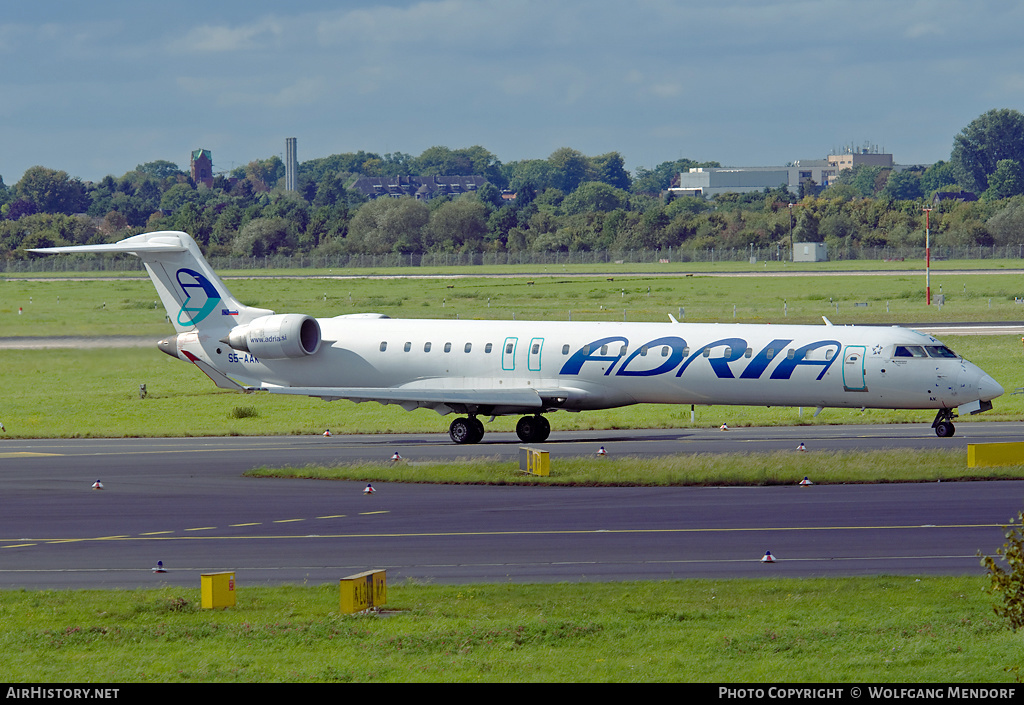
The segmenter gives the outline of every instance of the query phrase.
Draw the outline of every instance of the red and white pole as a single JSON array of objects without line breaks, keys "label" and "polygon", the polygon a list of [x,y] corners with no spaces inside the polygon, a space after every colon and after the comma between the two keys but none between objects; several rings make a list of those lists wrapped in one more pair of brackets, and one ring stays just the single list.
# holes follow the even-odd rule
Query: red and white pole
[{"label": "red and white pole", "polygon": [[926,302],[929,307],[931,303],[930,282],[930,214],[931,208],[922,208],[926,215]]}]

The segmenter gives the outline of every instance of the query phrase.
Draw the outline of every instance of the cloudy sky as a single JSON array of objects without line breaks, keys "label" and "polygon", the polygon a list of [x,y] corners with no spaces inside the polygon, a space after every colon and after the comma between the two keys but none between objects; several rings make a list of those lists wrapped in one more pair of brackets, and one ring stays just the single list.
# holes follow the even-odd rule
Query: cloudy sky
[{"label": "cloudy sky", "polygon": [[954,136],[975,118],[994,107],[1024,110],[1024,50],[1020,43],[1024,4],[1014,0],[494,0],[350,1],[177,0],[173,2],[44,0],[4,4],[0,25],[0,176],[11,186],[34,164],[62,170],[86,180],[121,175],[141,163],[164,158],[186,169],[191,149],[212,149],[216,171],[283,153],[285,137],[297,137],[299,161],[350,151],[419,153],[431,146],[465,147],[480,144],[504,162],[545,157],[564,145],[592,156],[618,150],[631,171],[682,157],[739,165],[780,165],[797,159],[822,158],[835,147],[875,145],[904,165],[948,159]]}]

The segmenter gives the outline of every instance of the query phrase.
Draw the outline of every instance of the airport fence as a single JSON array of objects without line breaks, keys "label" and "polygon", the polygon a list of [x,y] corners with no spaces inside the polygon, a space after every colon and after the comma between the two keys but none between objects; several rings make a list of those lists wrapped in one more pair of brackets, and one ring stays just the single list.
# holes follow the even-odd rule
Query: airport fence
[{"label": "airport fence", "polygon": [[[787,253],[785,248],[765,248],[696,249],[674,248],[643,250],[607,250],[564,252],[472,252],[305,255],[275,255],[254,257],[216,256],[208,258],[215,270],[306,269],[328,270],[339,269],[428,268],[479,266],[543,266],[695,263],[780,261]],[[0,261],[0,272],[12,274],[104,271],[125,272],[145,271],[139,259],[128,255],[87,256],[79,255],[56,257],[43,256]],[[1024,260],[1024,245],[933,247],[931,253],[932,260]],[[924,261],[925,247],[848,247],[829,249],[829,260]]]}]

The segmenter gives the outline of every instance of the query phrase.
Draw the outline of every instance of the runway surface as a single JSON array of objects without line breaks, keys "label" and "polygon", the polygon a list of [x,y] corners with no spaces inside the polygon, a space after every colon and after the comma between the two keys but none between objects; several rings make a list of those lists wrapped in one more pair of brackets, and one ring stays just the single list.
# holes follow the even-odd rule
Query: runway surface
[{"label": "runway surface", "polygon": [[[513,434],[489,434],[479,446],[453,446],[443,434],[424,435],[160,439],[4,440],[0,445],[0,587],[51,588],[197,586],[201,572],[233,570],[240,585],[294,583],[323,584],[371,568],[386,568],[391,582],[406,579],[437,583],[595,581],[651,579],[882,574],[982,574],[976,551],[992,554],[1003,542],[1002,525],[1024,506],[1024,481],[753,488],[596,488],[449,486],[385,483],[371,496],[362,495],[363,483],[243,478],[240,474],[251,467],[388,458],[396,450],[409,461],[470,456],[517,458],[520,444]],[[937,439],[928,425],[827,426],[701,430],[554,432],[545,447],[553,457],[591,454],[603,444],[613,456],[792,449],[803,440],[809,449],[927,448],[1020,439],[1024,423],[961,423],[952,439]],[[768,566],[759,560],[769,549],[778,561]],[[159,560],[168,572],[152,572]],[[90,489],[99,478],[105,489]]]}]

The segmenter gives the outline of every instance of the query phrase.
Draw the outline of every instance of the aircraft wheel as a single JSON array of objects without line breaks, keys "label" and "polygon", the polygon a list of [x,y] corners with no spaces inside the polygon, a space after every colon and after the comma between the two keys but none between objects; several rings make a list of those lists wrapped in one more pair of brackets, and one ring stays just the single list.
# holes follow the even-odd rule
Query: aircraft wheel
[{"label": "aircraft wheel", "polygon": [[542,442],[546,440],[550,433],[550,426],[548,422],[544,417],[538,415],[536,416],[523,416],[517,424],[516,431],[519,438],[524,442]]},{"label": "aircraft wheel", "polygon": [[955,426],[950,422],[941,422],[935,425],[935,430],[937,437],[944,438],[952,437],[955,432]]},{"label": "aircraft wheel", "polygon": [[457,444],[470,444],[478,442],[481,440],[483,434],[482,423],[475,419],[467,418],[457,418],[450,424],[449,433],[452,440]]},{"label": "aircraft wheel", "polygon": [[478,417],[473,416],[468,419],[474,427],[475,434],[475,438],[474,443],[478,442],[482,439],[485,434],[484,426],[482,421],[480,421]]},{"label": "aircraft wheel", "polygon": [[547,440],[550,434],[550,425],[547,419],[542,416],[537,416],[536,418],[539,424],[538,437],[534,440],[537,442],[542,442]]}]

